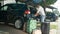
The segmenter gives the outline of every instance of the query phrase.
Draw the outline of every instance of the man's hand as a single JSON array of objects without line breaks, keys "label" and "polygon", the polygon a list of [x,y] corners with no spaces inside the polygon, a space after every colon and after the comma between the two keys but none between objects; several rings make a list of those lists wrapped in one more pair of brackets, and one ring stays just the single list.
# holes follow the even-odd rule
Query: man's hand
[{"label": "man's hand", "polygon": [[33,16],[38,16],[40,14],[37,13]]}]

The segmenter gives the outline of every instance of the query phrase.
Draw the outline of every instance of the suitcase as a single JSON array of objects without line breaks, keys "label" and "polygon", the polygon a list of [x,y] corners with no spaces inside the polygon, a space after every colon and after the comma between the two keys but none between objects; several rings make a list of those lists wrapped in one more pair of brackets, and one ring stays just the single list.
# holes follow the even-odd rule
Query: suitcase
[{"label": "suitcase", "polygon": [[27,23],[27,27],[26,30],[29,34],[31,34],[34,29],[36,29],[37,25],[37,21],[33,19],[29,19]]},{"label": "suitcase", "polygon": [[32,0],[34,4],[35,3],[41,3],[43,1],[41,0]]},{"label": "suitcase", "polygon": [[33,30],[32,34],[41,34],[41,30],[40,29],[37,29]]}]

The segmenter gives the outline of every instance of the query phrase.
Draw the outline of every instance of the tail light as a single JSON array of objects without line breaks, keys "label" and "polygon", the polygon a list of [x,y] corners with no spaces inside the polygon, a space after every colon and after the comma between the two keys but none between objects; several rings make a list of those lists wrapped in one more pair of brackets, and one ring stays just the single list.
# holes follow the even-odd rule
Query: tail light
[{"label": "tail light", "polygon": [[25,14],[30,14],[30,10],[25,10]]}]

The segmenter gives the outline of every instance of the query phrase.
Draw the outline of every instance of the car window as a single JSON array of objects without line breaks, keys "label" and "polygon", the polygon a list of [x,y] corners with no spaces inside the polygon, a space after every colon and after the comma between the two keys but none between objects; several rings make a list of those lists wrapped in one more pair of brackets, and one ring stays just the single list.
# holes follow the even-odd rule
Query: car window
[{"label": "car window", "polygon": [[9,6],[5,6],[0,9],[6,11],[8,7]]},{"label": "car window", "polygon": [[10,8],[15,9],[22,9],[26,8],[26,5],[20,4],[15,4],[10,6],[12,7]]}]

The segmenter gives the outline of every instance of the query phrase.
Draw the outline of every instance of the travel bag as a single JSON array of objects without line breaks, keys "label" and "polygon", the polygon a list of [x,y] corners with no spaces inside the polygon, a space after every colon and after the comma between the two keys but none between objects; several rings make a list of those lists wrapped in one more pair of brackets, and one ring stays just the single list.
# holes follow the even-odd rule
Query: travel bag
[{"label": "travel bag", "polygon": [[30,18],[27,22],[27,26],[26,31],[30,34],[31,34],[34,29],[36,29],[37,25],[37,21],[36,20],[31,18],[31,20]]}]

